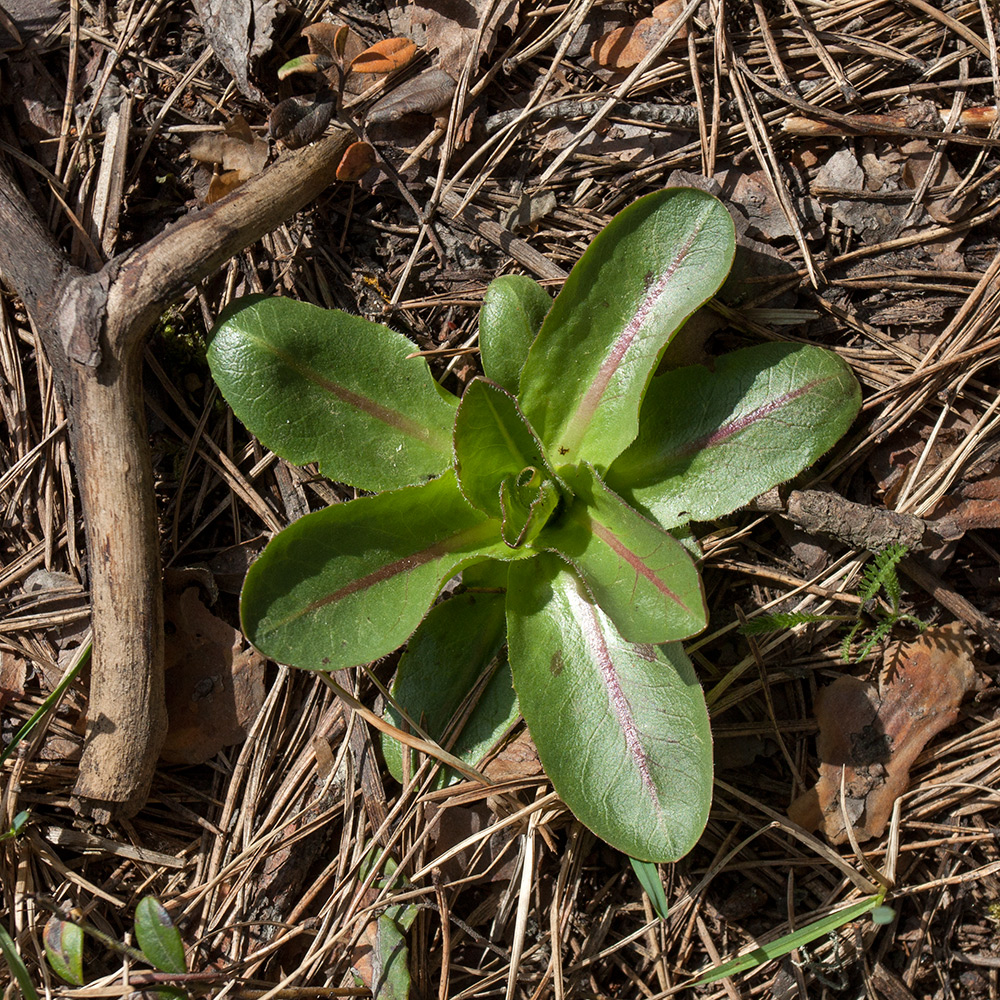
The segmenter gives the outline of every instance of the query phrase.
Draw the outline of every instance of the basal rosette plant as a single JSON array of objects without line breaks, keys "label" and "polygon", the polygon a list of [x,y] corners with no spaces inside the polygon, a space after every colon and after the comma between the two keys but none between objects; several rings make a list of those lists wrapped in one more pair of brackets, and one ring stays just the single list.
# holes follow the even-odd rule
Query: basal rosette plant
[{"label": "basal rosette plant", "polygon": [[[241,596],[242,623],[247,636],[268,657],[306,669],[329,670],[371,662],[410,640],[394,687],[397,700],[437,736],[485,666],[507,652],[518,703],[550,779],[576,816],[602,838],[637,859],[665,862],[691,849],[706,823],[712,788],[711,736],[703,694],[680,641],[704,629],[707,618],[700,576],[690,553],[671,531],[728,513],[810,465],[844,433],[859,409],[860,391],[847,366],[832,353],[808,345],[766,344],[723,356],[712,371],[698,366],[654,374],[665,347],[691,314],[717,291],[729,271],[735,248],[731,216],[718,199],[681,187],[644,196],[613,219],[585,252],[555,300],[529,278],[508,275],[490,284],[479,320],[484,377],[473,379],[460,400],[437,385],[407,339],[376,323],[286,299],[254,297],[237,302],[220,319],[208,352],[213,375],[237,415],[265,445],[294,463],[315,462],[331,478],[376,494],[308,514],[278,534],[251,568]],[[498,671],[452,752],[473,754],[516,711],[509,681]],[[445,583],[462,570],[466,590],[430,609]]]}]

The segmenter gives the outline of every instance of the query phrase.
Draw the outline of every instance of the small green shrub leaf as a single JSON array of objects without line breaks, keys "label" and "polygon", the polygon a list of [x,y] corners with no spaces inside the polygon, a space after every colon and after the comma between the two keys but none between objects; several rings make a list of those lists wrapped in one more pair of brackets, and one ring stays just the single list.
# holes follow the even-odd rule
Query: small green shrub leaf
[{"label": "small green shrub leaf", "polygon": [[515,395],[518,391],[521,371],[530,348],[552,303],[549,293],[530,277],[519,275],[504,275],[491,282],[486,291],[479,317],[479,340],[483,368],[487,377]]},{"label": "small green shrub leaf", "polygon": [[154,896],[146,896],[137,903],[135,918],[135,932],[137,941],[143,953],[153,967],[163,972],[178,974],[187,972],[187,968],[183,945],[179,931],[174,926],[166,910]]},{"label": "small green shrub leaf", "polygon": [[[463,703],[482,680],[483,687],[475,705],[449,751],[473,768],[519,714],[504,647],[506,641],[505,594],[501,589],[494,592],[464,591],[435,606],[413,634],[398,666],[392,694],[410,717],[444,747],[452,736],[448,726],[461,714]],[[383,733],[383,750],[388,768],[397,780],[403,781],[402,753],[409,752],[390,736]],[[386,712],[387,721],[402,728],[402,719],[392,706]],[[454,772],[444,768],[437,786],[443,785]],[[507,567],[493,563],[500,571],[505,585]],[[418,763],[414,754],[410,770],[412,774]]]},{"label": "small green shrub leaf", "polygon": [[451,435],[457,400],[437,387],[423,358],[407,358],[415,346],[402,335],[359,317],[284,298],[249,297],[235,303],[221,315],[208,350],[208,359],[215,381],[238,417],[268,448],[297,465],[316,461],[323,473],[335,480],[373,491],[418,483],[447,469],[451,463]]},{"label": "small green shrub leaf", "polygon": [[455,465],[461,490],[471,504],[492,517],[501,518],[500,486],[505,477],[519,477],[526,468],[536,470],[545,477],[545,465],[539,443],[519,411],[513,396],[497,385],[483,378],[476,378],[467,387],[457,412],[454,431]]},{"label": "small green shrub leaf", "polygon": [[568,482],[576,497],[557,518],[549,522],[532,544],[534,548],[546,548],[558,553],[573,565],[596,600],[627,642],[658,643],[684,638],[702,630],[707,623],[707,613],[699,573],[686,549],[668,532],[631,509],[602,483],[591,466],[577,468]]},{"label": "small green shrub leaf", "polygon": [[489,558],[509,559],[517,556],[501,539],[499,522],[472,508],[459,491],[453,471],[427,483],[335,505],[299,519],[274,538],[248,572],[241,597],[243,631],[258,649],[276,660],[307,669],[331,670],[369,662],[396,649],[420,623],[443,584],[465,566]]},{"label": "small green shrub leaf", "polygon": [[832,353],[816,347],[773,343],[739,350],[718,359],[714,373],[701,366],[685,367],[654,378],[644,399],[639,437],[613,464],[606,477],[609,486],[630,503],[651,515],[662,526],[668,529],[690,520],[709,520],[733,511],[777,484],[792,478],[826,452],[849,427],[860,407],[860,389],[848,366]]},{"label": "small green shrub leaf", "polygon": [[83,964],[83,954],[84,932],[80,927],[73,923],[64,920],[52,915],[45,925],[43,938],[46,955],[49,965],[60,978],[73,985],[80,986],[84,985]]},{"label": "small green shrub leaf", "polygon": [[519,397],[522,409],[556,467],[586,461],[604,470],[636,438],[642,394],[664,348],[688,317],[718,289],[730,268],[735,246],[734,227],[729,213],[717,199],[696,189],[674,188],[643,197],[617,215],[593,241],[571,273],[543,323],[522,370]]},{"label": "small green shrub leaf", "polygon": [[519,704],[547,772],[562,799],[593,832],[630,856],[647,861],[672,861],[686,854],[698,839],[707,820],[712,788],[711,734],[703,694],[680,643],[652,646],[626,643],[577,577],[558,557],[544,553],[537,559],[511,563],[508,594],[508,631],[509,653]]}]

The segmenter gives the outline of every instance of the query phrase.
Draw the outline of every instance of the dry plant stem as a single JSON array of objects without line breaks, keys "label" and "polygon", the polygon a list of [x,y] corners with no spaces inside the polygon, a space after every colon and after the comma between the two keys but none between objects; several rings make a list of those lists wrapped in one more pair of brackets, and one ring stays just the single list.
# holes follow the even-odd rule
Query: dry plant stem
[{"label": "dry plant stem", "polygon": [[218,203],[190,214],[143,245],[115,259],[93,275],[72,268],[8,173],[0,168],[0,271],[21,297],[45,347],[70,415],[71,445],[85,516],[90,573],[94,642],[86,742],[75,792],[99,821],[133,815],[144,803],[166,728],[163,688],[163,619],[158,530],[154,500],[152,469],[142,401],[141,360],[146,337],[166,307],[189,285],[209,275],[228,259],[279,225],[333,183],[337,166],[352,136],[340,130],[318,144],[280,158],[273,166]]}]

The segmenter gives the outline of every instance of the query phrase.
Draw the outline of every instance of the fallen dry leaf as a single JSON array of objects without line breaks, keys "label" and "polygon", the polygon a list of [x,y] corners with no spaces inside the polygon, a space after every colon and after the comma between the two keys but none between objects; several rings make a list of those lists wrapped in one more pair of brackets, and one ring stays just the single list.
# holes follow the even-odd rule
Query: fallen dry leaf
[{"label": "fallen dry leaf", "polygon": [[459,78],[471,56],[474,67],[480,58],[493,50],[497,34],[502,28],[515,29],[518,21],[518,0],[424,0],[424,3],[400,3],[388,12],[393,30],[414,40],[420,48],[439,52],[439,66],[455,79]]},{"label": "fallen dry leaf", "polygon": [[351,71],[357,73],[388,73],[404,68],[413,60],[417,53],[417,47],[410,39],[403,37],[396,37],[381,40],[366,49],[351,60],[350,65]]},{"label": "fallen dry leaf", "polygon": [[320,137],[328,126],[332,117],[335,98],[328,90],[308,97],[292,97],[278,103],[272,110],[269,116],[269,131],[273,138],[282,142],[290,149],[298,149]]},{"label": "fallen dry leaf", "polygon": [[194,0],[195,10],[216,56],[230,73],[241,93],[255,101],[263,101],[263,95],[249,80],[249,62],[270,50],[272,25],[279,9],[278,0]]},{"label": "fallen dry leaf", "polygon": [[197,138],[188,149],[192,158],[202,163],[221,166],[223,172],[213,177],[206,200],[209,204],[219,199],[264,169],[269,155],[269,143],[252,132],[242,115],[236,115],[226,126],[223,133],[208,133]]},{"label": "fallen dry leaf", "polygon": [[210,612],[202,600],[199,588],[188,584],[187,577],[180,577],[181,590],[165,593],[167,632],[165,645],[166,687],[169,728],[161,758],[171,763],[202,764],[224,747],[244,741],[247,728],[263,704],[265,659],[258,652],[247,646],[240,632]]},{"label": "fallen dry leaf", "polygon": [[[635,67],[663,39],[684,6],[668,0],[654,10],[653,17],[641,19],[633,25],[614,29],[595,41],[591,48],[591,57],[603,67],[617,71],[623,71]],[[686,45],[688,30],[685,22],[668,46],[668,51]]]},{"label": "fallen dry leaf", "polygon": [[955,722],[963,696],[973,687],[976,677],[971,643],[962,633],[961,624],[926,629],[914,643],[899,645],[886,655],[882,679],[877,687],[852,676],[843,676],[819,693],[815,711],[820,730],[816,745],[821,767],[816,785],[793,802],[788,811],[789,818],[808,829],[820,829],[832,845],[848,840],[840,793],[843,774],[847,817],[859,842],[882,835],[896,800],[908,788],[910,768],[928,741]]},{"label": "fallen dry leaf", "polygon": [[350,182],[357,181],[375,165],[375,153],[373,148],[368,142],[360,141],[351,144],[345,152],[336,170],[336,180]]},{"label": "fallen dry leaf", "polygon": [[439,68],[433,67],[397,86],[370,108],[365,117],[366,124],[382,124],[395,121],[408,114],[433,114],[449,104],[456,88],[456,81],[448,74]]}]

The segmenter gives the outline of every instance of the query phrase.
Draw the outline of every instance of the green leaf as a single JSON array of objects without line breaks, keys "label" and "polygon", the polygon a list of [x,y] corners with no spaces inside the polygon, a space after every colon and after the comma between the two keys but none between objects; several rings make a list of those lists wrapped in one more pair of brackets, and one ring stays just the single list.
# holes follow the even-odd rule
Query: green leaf
[{"label": "green leaf", "polygon": [[508,559],[531,553],[511,550],[502,542],[499,523],[471,507],[458,489],[453,471],[437,480],[332,506],[301,518],[276,536],[249,570],[240,602],[243,631],[256,647],[275,660],[308,669],[330,670],[369,662],[398,648],[416,628],[445,582],[467,565],[489,558]]},{"label": "green leaf", "polygon": [[476,378],[470,383],[463,396],[455,419],[454,440],[455,464],[459,485],[464,495],[473,506],[495,518],[501,518],[500,488],[502,480],[508,476],[518,478],[527,470],[529,479],[536,474],[543,478],[548,478],[540,445],[518,408],[513,396],[497,385],[483,378]]},{"label": "green leaf", "polygon": [[163,972],[178,974],[187,972],[187,968],[183,945],[180,934],[172,922],[166,910],[154,896],[146,896],[137,903],[135,918],[135,934],[139,946],[151,965]]},{"label": "green leaf", "polygon": [[[399,663],[392,693],[398,704],[438,743],[445,744],[450,736],[448,726],[460,712],[466,699],[486,674],[491,674],[450,751],[474,768],[519,714],[504,650],[506,639],[505,596],[503,592],[464,591],[436,605],[413,634]],[[388,768],[397,780],[403,781],[402,753],[407,751],[387,733],[382,736],[383,751]],[[392,706],[386,711],[386,719],[399,728],[403,720]],[[437,785],[442,786],[454,775],[450,769],[443,769]],[[508,568],[494,563],[501,570],[504,586]],[[411,762],[411,774],[417,762]]]},{"label": "green leaf", "polygon": [[84,933],[81,927],[52,915],[46,924],[43,935],[44,946],[48,962],[53,971],[68,983],[78,986],[84,985],[83,964],[83,951]]},{"label": "green leaf", "polygon": [[670,533],[635,512],[605,486],[591,467],[586,465],[574,471],[568,480],[575,497],[562,513],[544,527],[531,546],[555,551],[573,565],[604,612],[611,618],[620,634],[629,642],[658,643],[685,638],[704,629],[708,620],[700,577],[688,552]]},{"label": "green leaf", "polygon": [[423,358],[406,358],[415,348],[409,340],[384,326],[335,310],[327,310],[285,298],[250,297],[236,302],[221,315],[208,350],[209,365],[222,394],[242,422],[269,448],[295,464],[318,463],[322,472],[333,479],[375,492],[416,483],[445,471],[451,464],[451,434],[457,400],[438,389]]},{"label": "green leaf", "polygon": [[479,317],[479,339],[483,369],[487,377],[516,395],[519,386],[520,374],[529,349],[553,303],[549,293],[530,277],[519,275],[504,275],[491,282],[486,291]]},{"label": "green leaf", "polygon": [[16,945],[4,926],[0,925],[0,949],[11,972],[19,987],[23,1000],[39,1000],[39,996],[33,984],[29,973],[17,949]]},{"label": "green leaf", "polygon": [[520,706],[546,770],[561,798],[584,824],[614,847],[642,861],[672,861],[684,855],[698,839],[707,819],[712,789],[711,733],[703,693],[680,643],[652,646],[626,643],[571,570],[558,557],[544,553],[534,560],[511,563],[507,604],[509,655]]},{"label": "green leaf", "polygon": [[519,396],[522,409],[556,467],[586,461],[604,470],[632,442],[638,431],[638,414],[645,387],[666,344],[692,313],[718,289],[730,268],[735,246],[734,227],[728,211],[716,198],[695,189],[675,188],[645,196],[616,216],[591,244],[573,270],[544,321],[523,368]]},{"label": "green leaf", "polygon": [[667,529],[691,520],[709,520],[733,511],[770,488],[797,475],[830,448],[849,427],[860,407],[860,389],[848,366],[833,353],[811,346],[769,343],[737,351],[719,358],[714,373],[701,366],[684,367],[652,379],[640,416],[640,434],[633,444],[616,460],[605,478],[612,489]]},{"label": "green leaf", "polygon": [[690,985],[705,985],[757,967],[767,962],[781,957],[819,938],[827,935],[879,906],[883,899],[883,893],[861,901],[813,922],[799,929],[707,971]]},{"label": "green leaf", "polygon": [[383,914],[376,920],[375,941],[371,956],[372,972],[371,995],[379,1000],[409,1000],[411,981],[408,962],[409,958],[405,933],[396,922]]},{"label": "green leaf", "polygon": [[631,865],[641,886],[649,898],[655,913],[662,921],[668,917],[668,905],[662,883],[657,866],[650,862],[640,861],[634,858],[630,858]]}]

